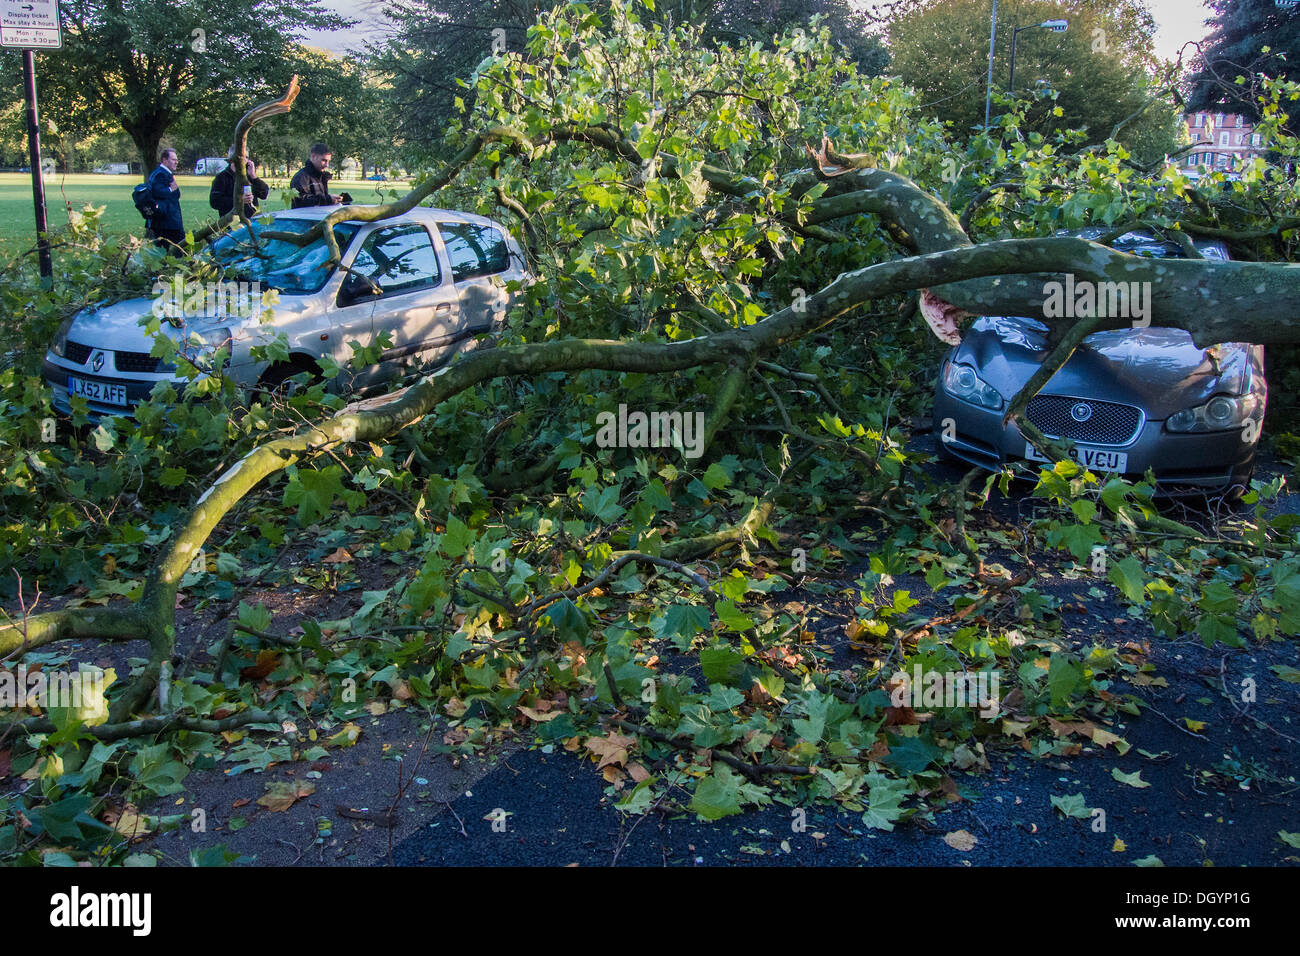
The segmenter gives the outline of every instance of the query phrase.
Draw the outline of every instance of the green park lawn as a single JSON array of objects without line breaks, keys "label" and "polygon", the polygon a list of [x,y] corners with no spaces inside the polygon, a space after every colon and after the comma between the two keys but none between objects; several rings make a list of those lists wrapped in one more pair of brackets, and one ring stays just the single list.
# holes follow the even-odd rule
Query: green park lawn
[{"label": "green park lawn", "polygon": [[[130,198],[131,189],[142,180],[134,175],[56,174],[45,177],[47,217],[52,233],[67,226],[69,209],[79,212],[86,206],[105,206],[102,221],[108,231],[143,233],[144,225]],[[7,260],[35,242],[35,230],[30,174],[0,172],[0,260]],[[181,189],[181,200],[185,226],[190,229],[211,221],[217,214],[207,205],[211,176],[179,175],[177,179]],[[378,202],[377,186],[391,188],[395,184],[336,180],[331,183],[332,189],[349,191],[357,202]],[[271,193],[265,208],[276,209],[286,205],[280,194],[287,186],[287,180],[268,179]]]}]

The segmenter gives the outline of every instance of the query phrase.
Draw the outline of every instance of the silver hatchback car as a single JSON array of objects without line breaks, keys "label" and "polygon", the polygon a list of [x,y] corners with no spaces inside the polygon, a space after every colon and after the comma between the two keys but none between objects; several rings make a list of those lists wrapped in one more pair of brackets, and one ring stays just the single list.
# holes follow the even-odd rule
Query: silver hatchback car
[{"label": "silver hatchback car", "polygon": [[[181,391],[188,383],[172,362],[157,357],[151,323],[176,343],[178,353],[197,366],[224,347],[229,357],[221,373],[241,385],[272,387],[300,371],[314,372],[336,363],[344,369],[327,384],[337,394],[363,390],[443,363],[482,334],[499,329],[513,297],[506,284],[531,282],[522,250],[501,224],[481,216],[418,206],[401,216],[371,223],[347,222],[333,227],[341,252],[341,267],[331,267],[323,239],[302,247],[278,238],[251,243],[247,226],[221,237],[201,253],[222,268],[223,280],[203,285],[159,278],[150,297],[97,305],[78,312],[60,327],[43,363],[43,377],[54,392],[54,408],[68,415],[73,395],[85,397],[90,416],[127,415],[162,381]],[[254,237],[265,231],[305,232],[332,210],[328,206],[278,211],[251,224]],[[270,345],[282,332],[288,344],[288,358],[253,357],[253,347]],[[358,347],[367,350],[365,362],[348,365]],[[277,293],[266,305],[261,298],[268,289]]]},{"label": "silver hatchback car", "polygon": [[[1158,494],[1238,495],[1249,488],[1267,400],[1263,347],[1234,342],[1199,349],[1185,330],[1142,326],[1140,321],[1133,328],[1092,333],[1028,405],[1027,416],[1046,436],[1073,440],[1072,456],[1096,474],[1113,473],[1138,479],[1152,470]],[[933,426],[946,455],[992,470],[1016,460],[1044,461],[1015,426],[1001,424],[1008,404],[1047,356],[1047,326],[1032,318],[988,317],[977,319],[943,361],[936,385]],[[1132,232],[1111,244],[1122,252],[1155,257],[1182,257],[1179,246]],[[1227,249],[1218,241],[1196,242],[1198,250],[1207,259],[1228,259]],[[1074,234],[1094,240],[1102,231],[1095,229]]]}]

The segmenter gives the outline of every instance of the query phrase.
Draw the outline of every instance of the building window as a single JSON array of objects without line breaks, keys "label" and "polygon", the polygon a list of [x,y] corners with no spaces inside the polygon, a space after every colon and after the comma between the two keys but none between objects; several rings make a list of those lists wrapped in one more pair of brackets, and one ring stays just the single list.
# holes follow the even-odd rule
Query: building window
[{"label": "building window", "polygon": [[1238,114],[1235,117],[1235,121],[1234,125],[1238,127],[1242,126],[1242,116]]},{"label": "building window", "polygon": [[1224,114],[1221,113],[1216,115],[1215,126],[1218,127],[1222,127],[1224,124]]},{"label": "building window", "polygon": [[1251,134],[1251,145],[1256,146],[1261,145],[1261,134]]},{"label": "building window", "polygon": [[1219,146],[1229,146],[1229,134],[1225,132],[1220,133]]},{"label": "building window", "polygon": [[1197,113],[1194,118],[1194,127],[1198,128],[1202,126],[1203,114]]}]

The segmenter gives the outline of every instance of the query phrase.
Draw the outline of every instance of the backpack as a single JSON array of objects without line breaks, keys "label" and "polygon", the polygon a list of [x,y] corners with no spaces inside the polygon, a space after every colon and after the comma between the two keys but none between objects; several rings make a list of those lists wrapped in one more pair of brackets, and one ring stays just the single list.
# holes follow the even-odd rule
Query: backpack
[{"label": "backpack", "polygon": [[149,182],[147,181],[134,187],[132,191],[132,200],[136,208],[147,222],[151,221],[158,211],[156,200],[153,198]]}]

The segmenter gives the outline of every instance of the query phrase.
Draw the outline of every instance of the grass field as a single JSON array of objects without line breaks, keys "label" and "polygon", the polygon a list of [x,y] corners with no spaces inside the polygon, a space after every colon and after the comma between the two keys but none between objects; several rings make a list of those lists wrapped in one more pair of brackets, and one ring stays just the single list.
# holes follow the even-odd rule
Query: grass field
[{"label": "grass field", "polygon": [[[134,175],[57,174],[45,177],[47,217],[51,233],[67,226],[69,206],[75,212],[88,205],[105,207],[102,222],[110,232],[132,232],[143,236],[144,223],[131,201],[130,191],[142,179]],[[0,175],[0,256],[6,259],[35,243],[35,229],[30,174],[4,173]],[[180,175],[177,180],[181,190],[181,201],[185,227],[191,229],[216,219],[216,214],[207,203],[212,177]],[[358,203],[378,201],[377,187],[393,188],[393,183],[333,180],[331,191],[348,191]],[[280,193],[287,188],[287,180],[267,179],[272,192],[263,209],[277,209],[285,206]]]}]

